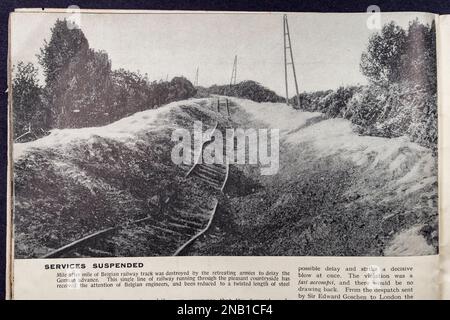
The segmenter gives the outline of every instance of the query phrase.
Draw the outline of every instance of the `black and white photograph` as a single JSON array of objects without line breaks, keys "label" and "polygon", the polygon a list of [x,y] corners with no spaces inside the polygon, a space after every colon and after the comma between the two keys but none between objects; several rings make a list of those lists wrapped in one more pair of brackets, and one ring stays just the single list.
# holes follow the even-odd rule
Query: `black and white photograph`
[{"label": "black and white photograph", "polygon": [[46,13],[22,12],[10,15],[10,59],[11,103],[13,246],[15,259],[62,258],[184,256],[422,256],[438,254],[438,124],[436,34],[435,15],[423,13],[349,13],[345,14],[202,12],[103,13],[63,11]]}]

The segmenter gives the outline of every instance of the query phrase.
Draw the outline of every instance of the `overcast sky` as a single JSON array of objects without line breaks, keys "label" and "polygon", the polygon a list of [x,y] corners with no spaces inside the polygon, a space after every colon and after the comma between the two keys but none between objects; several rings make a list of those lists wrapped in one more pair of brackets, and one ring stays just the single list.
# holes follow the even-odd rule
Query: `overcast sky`
[{"label": "overcast sky", "polygon": [[[270,88],[279,94],[284,95],[283,37],[282,13],[266,13],[162,14],[102,14],[82,13],[80,20],[81,27],[92,48],[106,51],[111,59],[113,69],[123,68],[147,74],[152,81],[180,75],[194,81],[196,69],[199,66],[199,85],[208,86],[214,84],[229,84],[234,56],[238,55],[237,81],[248,80],[255,80]],[[365,25],[369,14],[301,14],[289,13],[288,18],[300,92],[335,88],[341,85],[365,83],[365,79],[360,72],[359,65],[360,56],[367,44],[369,36],[374,32]],[[11,51],[13,64],[19,61],[38,63],[36,56],[45,39],[50,39],[50,30],[57,18],[61,19],[70,15],[59,13],[15,13],[11,21],[12,39]],[[423,22],[431,22],[433,15],[414,13],[390,14],[382,14],[382,24],[392,20],[402,26],[407,26],[408,22],[417,17]],[[290,87],[290,96],[295,92]]]}]

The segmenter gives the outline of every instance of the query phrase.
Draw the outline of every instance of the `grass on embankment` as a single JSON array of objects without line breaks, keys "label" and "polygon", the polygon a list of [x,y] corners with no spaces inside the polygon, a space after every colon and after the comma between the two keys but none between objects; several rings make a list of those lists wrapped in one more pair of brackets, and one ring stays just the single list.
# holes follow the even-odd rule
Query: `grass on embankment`
[{"label": "grass on embankment", "polygon": [[[280,146],[280,167],[278,175],[262,177],[257,167],[245,165],[232,165],[223,200],[209,232],[197,241],[189,251],[190,255],[396,255],[431,254],[437,252],[437,182],[430,151],[400,141],[392,141],[393,154],[384,161],[375,162],[377,146],[369,147],[363,145],[364,136],[360,142],[355,134],[353,140],[362,145],[353,150],[349,145],[347,151],[340,150],[338,145],[334,154],[333,148],[325,144],[325,151],[313,142],[321,138],[318,132],[310,134],[313,140],[286,141],[295,134],[303,138],[307,133],[303,130],[291,130],[292,134],[285,134]],[[239,127],[268,127],[264,123],[241,109],[234,112],[233,117]],[[419,164],[425,164],[431,167],[426,179],[415,178],[414,174]],[[264,109],[262,117],[278,121]],[[400,237],[403,242],[394,249],[390,248]],[[372,141],[381,145],[392,143],[388,140]],[[333,143],[331,137],[324,143]],[[313,129],[313,123],[306,129]],[[346,141],[352,138],[344,135]],[[334,122],[325,125],[333,126]]]},{"label": "grass on embankment", "polygon": [[170,140],[174,129],[181,128],[192,130],[194,121],[202,120],[205,127],[212,127],[217,120],[223,125],[226,119],[210,110],[206,99],[179,102],[157,109],[140,112],[104,127],[57,130],[50,135],[32,142],[14,145],[14,217],[15,257],[20,258],[30,258],[39,257],[57,248],[97,231],[158,213],[156,208],[159,202],[151,200],[165,194],[176,195],[173,200],[181,206],[193,201],[190,197],[194,189],[208,198],[208,190],[203,190],[191,179],[183,178],[186,171],[171,161],[171,150],[175,143]]}]

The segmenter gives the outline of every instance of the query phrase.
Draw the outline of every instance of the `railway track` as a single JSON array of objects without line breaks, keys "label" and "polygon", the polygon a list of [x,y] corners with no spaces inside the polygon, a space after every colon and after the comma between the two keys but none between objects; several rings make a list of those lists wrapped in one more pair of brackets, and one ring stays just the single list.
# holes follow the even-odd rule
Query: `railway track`
[{"label": "railway track", "polygon": [[[185,179],[192,179],[201,186],[200,190],[191,190],[190,201],[175,205],[169,202],[164,215],[153,215],[117,226],[101,230],[72,242],[45,255],[41,258],[76,257],[109,257],[132,256],[157,256],[180,255],[197,239],[208,230],[212,222],[219,203],[218,194],[222,192],[228,178],[229,166],[227,161],[223,164],[209,164],[202,162],[201,156],[190,166],[185,175]],[[214,131],[219,130],[217,121],[207,141],[202,146],[202,154],[205,147],[213,141]],[[219,110],[221,103],[219,98],[217,105]],[[207,194],[201,191],[209,188]]]}]

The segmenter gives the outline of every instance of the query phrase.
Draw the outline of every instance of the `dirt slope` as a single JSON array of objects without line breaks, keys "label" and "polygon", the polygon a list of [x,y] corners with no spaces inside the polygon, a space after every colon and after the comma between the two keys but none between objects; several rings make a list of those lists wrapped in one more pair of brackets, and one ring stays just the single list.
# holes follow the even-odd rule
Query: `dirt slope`
[{"label": "dirt slope", "polygon": [[234,117],[239,120],[241,126],[277,128],[281,130],[280,169],[278,175],[262,177],[254,167],[251,171],[248,166],[234,165],[227,188],[229,194],[210,233],[191,250],[190,254],[269,255],[423,255],[436,253],[438,244],[437,225],[437,163],[430,150],[408,141],[406,137],[391,139],[358,135],[349,121],[342,119],[326,119],[323,114],[297,111],[283,104],[259,103],[241,99],[233,99],[240,107],[240,111]]},{"label": "dirt slope", "polygon": [[[208,197],[208,190],[203,190],[190,180],[185,180],[184,175],[188,168],[175,165],[171,160],[171,150],[175,143],[171,139],[172,131],[178,128],[185,128],[191,130],[194,121],[203,120],[205,130],[216,122],[223,123],[226,119],[209,109],[207,98],[173,103],[158,109],[140,112],[103,127],[55,130],[48,136],[32,142],[14,145],[14,191],[15,253],[18,258],[40,257],[55,249],[100,230],[127,222],[158,214],[158,196],[172,194],[177,207],[197,205],[200,201],[194,201],[193,196]],[[133,255],[144,252],[148,255],[158,254],[141,248],[130,247],[124,254]],[[166,252],[167,256],[174,252]]]}]

